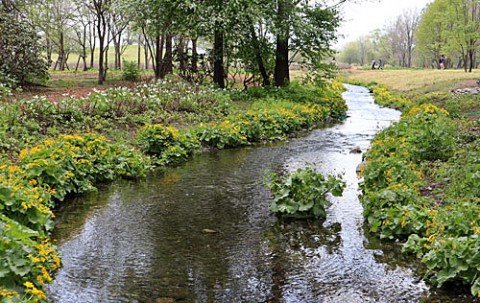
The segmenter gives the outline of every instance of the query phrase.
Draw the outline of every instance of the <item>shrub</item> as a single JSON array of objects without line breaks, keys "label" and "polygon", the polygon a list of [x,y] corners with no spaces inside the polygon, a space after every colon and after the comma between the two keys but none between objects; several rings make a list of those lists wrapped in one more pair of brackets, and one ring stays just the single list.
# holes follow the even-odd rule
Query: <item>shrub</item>
[{"label": "shrub", "polygon": [[2,33],[2,39],[0,39],[0,82],[5,82],[10,86],[27,84],[29,82],[43,82],[48,78],[47,67],[47,62],[42,57],[42,48],[39,41],[39,37],[30,24],[21,17],[21,14],[7,13],[1,6],[0,9],[0,33]]},{"label": "shrub", "polygon": [[60,260],[55,248],[46,237],[35,231],[24,226],[2,214],[0,214],[0,258],[0,298],[2,302],[35,302],[46,302],[46,296],[43,290],[44,284],[52,282],[53,280],[51,273],[57,270],[60,266]]},{"label": "shrub", "polygon": [[174,127],[170,126],[165,126],[161,124],[154,125],[148,125],[143,128],[139,135],[139,142],[145,152],[152,155],[159,157],[161,164],[165,164],[187,159],[190,156],[200,147],[200,143],[193,132],[181,131]]},{"label": "shrub", "polygon": [[131,81],[137,81],[139,77],[139,70],[136,62],[134,61],[124,61],[123,64],[122,77],[124,80]]},{"label": "shrub", "polygon": [[446,160],[452,155],[455,145],[455,134],[456,130],[452,123],[451,119],[448,118],[449,114],[444,110],[430,104],[424,104],[417,107],[413,107],[409,112],[404,115],[405,119],[400,123],[407,123],[410,130],[406,141],[411,145],[412,156],[418,161],[427,160],[431,161],[436,160]]},{"label": "shrub", "polygon": [[219,124],[208,124],[199,126],[196,131],[199,139],[203,144],[210,146],[215,147],[219,149],[236,147],[248,144],[247,136],[242,132],[241,126],[232,123],[228,120],[227,120]]}]

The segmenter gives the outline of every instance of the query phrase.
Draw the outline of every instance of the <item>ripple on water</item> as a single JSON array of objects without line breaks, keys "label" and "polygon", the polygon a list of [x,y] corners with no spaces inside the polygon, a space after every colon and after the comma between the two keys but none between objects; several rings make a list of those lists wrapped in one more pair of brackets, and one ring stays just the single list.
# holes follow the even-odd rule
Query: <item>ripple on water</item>
[{"label": "ripple on water", "polygon": [[[51,298],[57,302],[252,302],[418,302],[429,293],[427,286],[399,261],[394,249],[387,247],[384,254],[381,246],[364,236],[362,209],[357,197],[358,189],[355,168],[361,160],[361,154],[349,153],[355,147],[365,151],[375,133],[399,117],[399,112],[379,108],[365,89],[348,85],[349,89],[344,95],[349,104],[349,118],[342,123],[329,128],[315,130],[307,136],[281,143],[201,155],[183,165],[138,182],[121,181],[100,191],[68,203],[57,213],[57,228],[55,238],[59,241],[64,265],[49,290]],[[280,222],[267,210],[272,199],[262,182],[269,172],[288,172],[304,166],[306,162],[315,163],[318,170],[325,173],[344,173],[348,186],[343,197],[334,199],[325,222]],[[469,302],[451,295],[441,295],[442,302]]]}]

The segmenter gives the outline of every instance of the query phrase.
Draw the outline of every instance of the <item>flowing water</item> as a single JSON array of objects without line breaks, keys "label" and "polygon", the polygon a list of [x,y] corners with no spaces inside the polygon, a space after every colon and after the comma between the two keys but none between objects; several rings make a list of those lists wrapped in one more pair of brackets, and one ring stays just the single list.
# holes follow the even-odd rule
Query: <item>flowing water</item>
[{"label": "flowing water", "polygon": [[[63,256],[63,266],[49,290],[50,298],[56,302],[149,302],[158,303],[181,302],[383,302],[470,302],[468,296],[431,290],[412,270],[412,261],[404,258],[395,244],[384,244],[364,234],[362,208],[358,200],[358,181],[355,171],[362,155],[351,151],[358,148],[365,152],[375,133],[400,117],[398,111],[377,107],[366,89],[348,85],[349,91],[343,94],[349,105],[349,117],[341,124],[313,131],[306,136],[281,143],[203,154],[184,164],[138,182],[122,181],[106,186],[95,193],[68,201],[57,213],[56,239]],[[304,221],[281,222],[267,210],[272,200],[262,181],[270,172],[290,172],[313,162],[318,171],[325,173],[343,173],[348,185],[342,198],[333,198],[326,221]]]}]

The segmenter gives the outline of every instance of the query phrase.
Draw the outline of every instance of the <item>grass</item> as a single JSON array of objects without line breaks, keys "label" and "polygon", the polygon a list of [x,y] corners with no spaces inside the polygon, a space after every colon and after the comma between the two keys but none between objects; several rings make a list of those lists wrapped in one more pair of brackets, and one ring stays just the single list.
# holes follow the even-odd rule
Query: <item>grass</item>
[{"label": "grass", "polygon": [[[94,69],[95,70],[83,71],[57,71],[49,70],[50,78],[47,85],[53,87],[75,87],[94,86],[98,86],[98,70]],[[122,71],[119,70],[109,69],[107,76],[106,86],[110,86],[111,82],[117,82],[122,80]],[[148,78],[153,76],[153,70],[140,70],[140,78],[143,79]]]},{"label": "grass", "polygon": [[475,80],[480,79],[480,70],[476,70],[471,73],[466,73],[462,70],[437,70],[426,69],[422,70],[360,70],[343,72],[343,76],[349,79],[360,81],[365,83],[372,82],[382,83],[391,89],[404,93],[411,96],[433,92],[447,92],[453,89],[476,86]]},{"label": "grass", "polygon": [[[137,61],[137,54],[138,50],[136,45],[128,45],[125,50],[122,56],[122,60],[129,61]],[[71,53],[69,56],[67,63],[70,69],[75,69],[78,60],[79,54]],[[114,64],[114,49],[112,45],[108,50],[108,54],[109,64],[113,66]],[[142,65],[144,62],[144,47],[141,47],[141,57]],[[95,57],[94,63],[97,63],[98,57],[98,51],[96,48],[94,57]],[[90,63],[90,53],[87,49],[87,65],[91,64]],[[51,59],[55,62],[58,56],[57,54],[53,54]],[[80,70],[82,66],[82,62],[81,61],[79,68]]]}]

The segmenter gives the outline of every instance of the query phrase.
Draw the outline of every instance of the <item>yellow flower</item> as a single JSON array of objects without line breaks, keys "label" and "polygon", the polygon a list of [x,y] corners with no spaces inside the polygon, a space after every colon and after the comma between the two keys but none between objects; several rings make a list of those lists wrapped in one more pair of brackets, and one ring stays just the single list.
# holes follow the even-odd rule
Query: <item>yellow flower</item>
[{"label": "yellow flower", "polygon": [[0,298],[5,297],[9,299],[12,299],[14,297],[19,297],[19,294],[15,291],[11,291],[5,288],[1,287],[0,288]]},{"label": "yellow flower", "polygon": [[8,169],[7,169],[9,173],[14,173],[19,171],[20,169],[20,167],[13,165],[12,166],[8,166]]},{"label": "yellow flower", "polygon": [[33,283],[32,283],[28,281],[24,283],[24,286],[28,288],[33,288],[34,287]]}]

